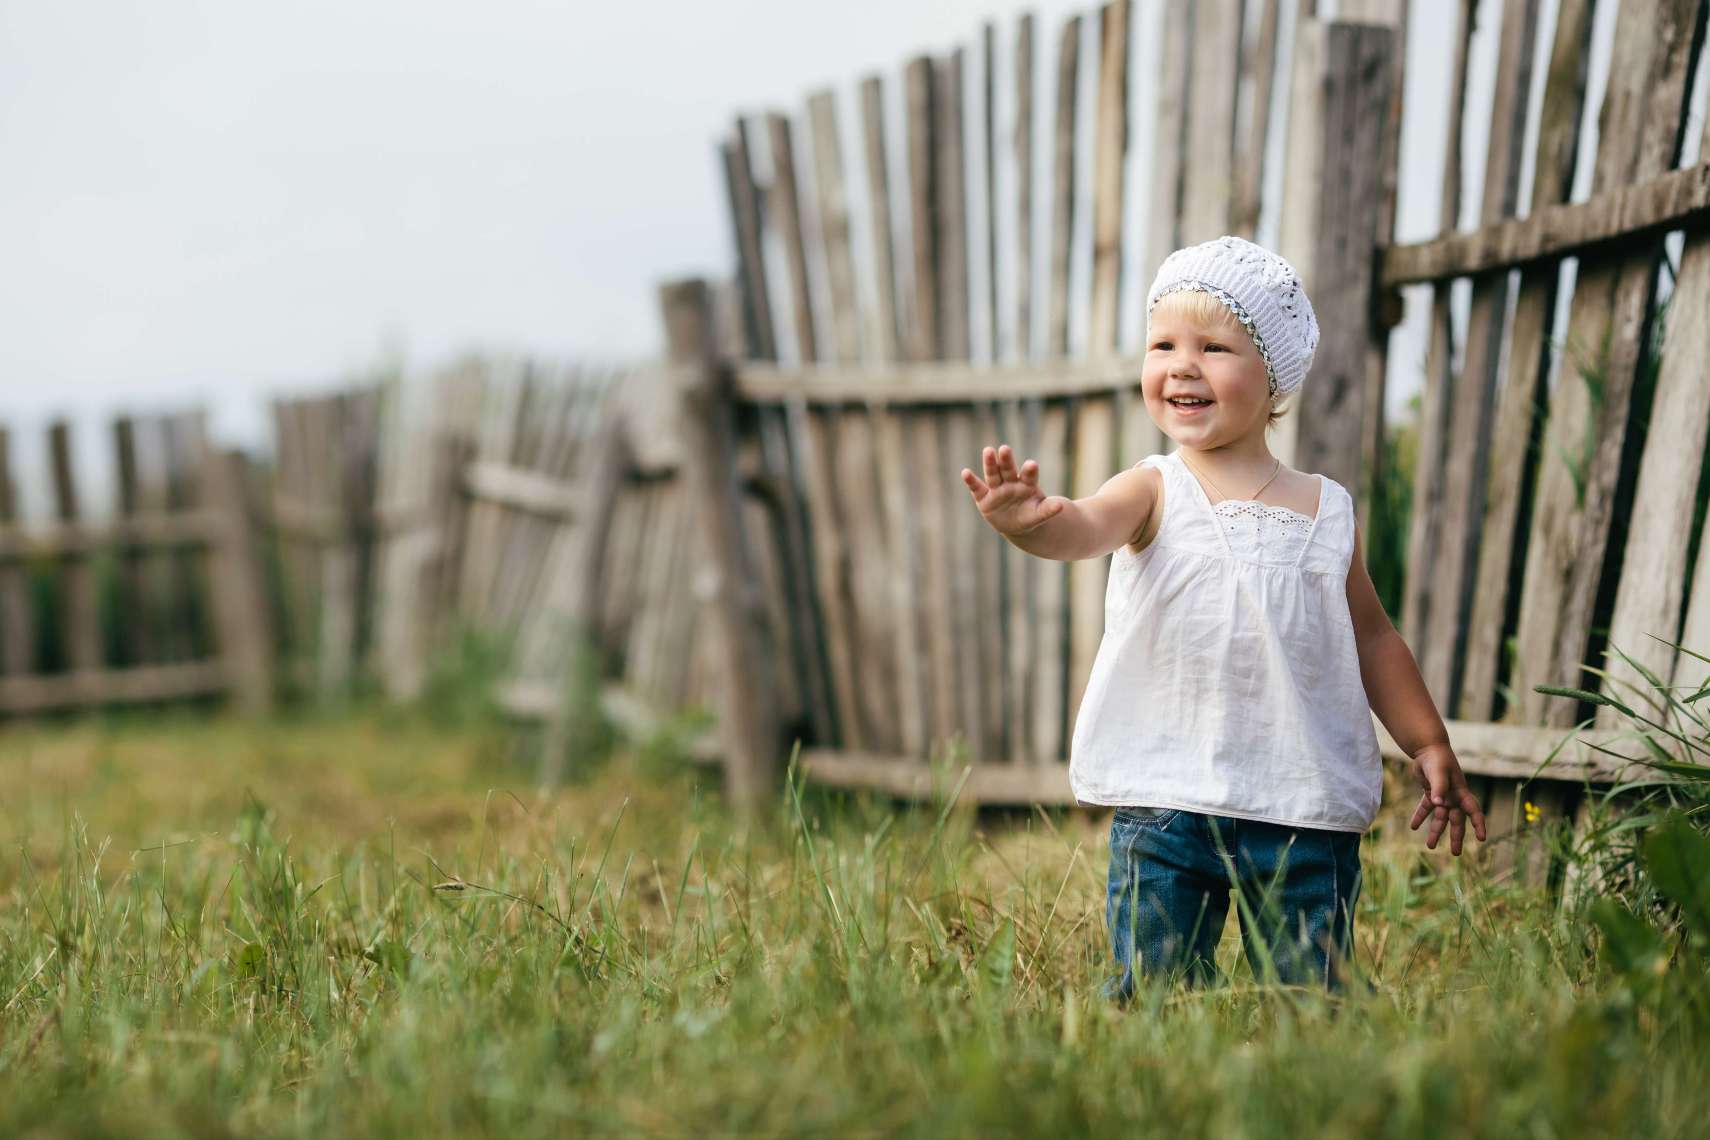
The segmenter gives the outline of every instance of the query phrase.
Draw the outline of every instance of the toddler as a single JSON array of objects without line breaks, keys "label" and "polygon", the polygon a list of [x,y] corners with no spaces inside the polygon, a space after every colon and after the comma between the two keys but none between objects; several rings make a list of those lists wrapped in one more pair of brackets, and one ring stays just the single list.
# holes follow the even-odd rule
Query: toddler
[{"label": "toddler", "polygon": [[1352,497],[1336,480],[1283,468],[1267,447],[1266,431],[1306,377],[1319,337],[1314,313],[1292,267],[1283,258],[1239,237],[1226,236],[1171,253],[1149,289],[1142,391],[1148,412],[1177,449],[1147,457],[1082,499],[1045,495],[1034,459],[1019,463],[1008,444],[983,448],[983,477],[960,472],[984,520],[1014,545],[1039,557],[1066,560],[1113,555],[1106,595],[1105,628],[1072,732],[1069,776],[1078,802],[1114,806],[1106,911],[1118,973],[1105,995],[1128,1000],[1137,974],[1209,982],[1233,887],[1245,953],[1260,979],[1340,987],[1361,879],[1359,844],[1379,805],[1382,771],[1372,712],[1408,753],[1423,791],[1410,827],[1431,819],[1425,844],[1434,849],[1446,827],[1458,857],[1469,819],[1480,841],[1486,825],[1409,649],[1383,610],[1365,568]]}]

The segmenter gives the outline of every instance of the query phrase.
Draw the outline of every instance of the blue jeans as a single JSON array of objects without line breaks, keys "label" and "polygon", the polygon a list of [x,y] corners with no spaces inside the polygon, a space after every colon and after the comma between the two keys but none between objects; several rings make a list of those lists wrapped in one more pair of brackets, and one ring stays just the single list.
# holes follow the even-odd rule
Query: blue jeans
[{"label": "blue jeans", "polygon": [[1145,978],[1182,978],[1194,985],[1216,981],[1215,953],[1234,887],[1239,889],[1238,911],[1244,950],[1256,978],[1339,989],[1352,934],[1353,909],[1361,885],[1360,834],[1277,824],[1165,808],[1121,807],[1113,816],[1106,914],[1119,975],[1105,984],[1104,996],[1125,1001],[1133,995],[1136,971]]}]

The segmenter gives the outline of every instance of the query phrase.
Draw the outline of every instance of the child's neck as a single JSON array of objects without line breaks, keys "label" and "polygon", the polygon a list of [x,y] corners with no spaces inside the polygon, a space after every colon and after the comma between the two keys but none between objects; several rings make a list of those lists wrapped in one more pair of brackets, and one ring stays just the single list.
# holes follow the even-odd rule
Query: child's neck
[{"label": "child's neck", "polygon": [[1278,459],[1270,452],[1262,433],[1204,448],[1177,441],[1186,461],[1221,485],[1241,485],[1243,481],[1256,482],[1270,477],[1280,466]]}]

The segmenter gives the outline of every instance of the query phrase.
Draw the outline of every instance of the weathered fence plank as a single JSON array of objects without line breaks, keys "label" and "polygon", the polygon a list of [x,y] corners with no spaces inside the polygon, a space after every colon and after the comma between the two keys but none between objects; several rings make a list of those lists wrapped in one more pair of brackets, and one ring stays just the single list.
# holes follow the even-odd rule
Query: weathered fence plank
[{"label": "weathered fence plank", "polygon": [[890,583],[890,609],[898,703],[897,708],[898,731],[904,749],[915,755],[926,755],[932,723],[928,688],[925,644],[919,618],[921,608],[919,578],[916,570],[920,557],[916,542],[914,486],[907,458],[910,452],[906,440],[905,413],[892,409],[873,408],[877,477],[884,506]]},{"label": "weathered fence plank", "polygon": [[[1068,563],[1038,559],[1034,643],[1037,656],[1033,679],[1033,745],[1036,763],[1058,765],[1064,757],[1069,679],[1067,673],[1069,646]],[[1068,463],[1069,409],[1064,401],[1049,401],[1043,406],[1036,456],[1043,486],[1054,478],[1048,473],[1057,472],[1058,487],[1065,487],[1071,473]]]},{"label": "weathered fence plank", "polygon": [[676,370],[683,405],[684,467],[702,545],[718,578],[710,584],[707,609],[725,666],[719,724],[724,749],[727,790],[734,806],[744,813],[758,810],[774,794],[780,769],[780,741],[771,694],[774,690],[774,658],[766,650],[764,605],[756,590],[759,582],[746,540],[737,476],[739,469],[727,373],[718,367],[712,353],[711,298],[705,281],[685,281],[664,285],[660,294],[670,362]]},{"label": "weathered fence plank", "polygon": [[1189,19],[1189,55],[1185,115],[1181,128],[1182,145],[1179,244],[1186,245],[1215,238],[1229,231],[1234,194],[1233,160],[1238,69],[1229,65],[1240,58],[1242,31],[1242,0],[1194,0]]},{"label": "weathered fence plank", "polygon": [[[1430,579],[1431,608],[1423,629],[1426,685],[1444,716],[1456,716],[1465,635],[1486,501],[1486,477],[1508,296],[1508,271],[1500,270],[1475,277],[1462,366],[1454,382],[1444,454],[1437,548],[1414,572]],[[1537,0],[1510,0],[1505,4],[1479,221],[1483,226],[1511,218],[1517,210],[1521,154],[1536,28]]]},{"label": "weathered fence plank", "polygon": [[[154,640],[146,579],[143,574],[142,549],[127,543],[116,552],[118,607],[126,616],[118,632],[119,650],[122,665],[152,660]],[[134,421],[128,416],[119,416],[113,423],[114,448],[118,486],[117,507],[119,518],[127,521],[137,518],[141,512],[139,497],[139,468]]]},{"label": "weathered fence plank", "polygon": [[899,700],[891,574],[897,539],[883,498],[886,480],[878,467],[882,460],[877,447],[875,414],[864,407],[849,407],[840,411],[838,444],[833,459],[846,518],[857,671],[856,693],[863,738],[889,749],[902,749],[896,715]]},{"label": "weathered fence plank", "polygon": [[904,359],[904,343],[896,279],[890,194],[883,111],[883,86],[881,77],[871,75],[861,83],[863,133],[867,182],[867,206],[872,238],[874,308],[868,323],[870,342],[869,358],[882,363]]},{"label": "weathered fence plank", "polygon": [[934,64],[937,184],[934,243],[938,290],[939,354],[942,358],[964,360],[970,358],[970,321],[968,207],[964,129],[964,52],[958,47]]},{"label": "weathered fence plank", "polygon": [[272,707],[272,660],[274,644],[247,490],[250,483],[247,461],[240,452],[208,448],[201,467],[200,506],[216,520],[212,537],[208,567],[218,658],[224,681],[240,711],[255,715]]},{"label": "weathered fence plank", "polygon": [[1246,62],[1243,70],[1250,78],[1249,114],[1246,133],[1236,143],[1237,159],[1234,171],[1234,188],[1228,231],[1254,241],[1260,215],[1270,112],[1275,81],[1278,47],[1279,0],[1258,0],[1260,8],[1256,33],[1245,54]]},{"label": "weathered fence plank", "polygon": [[[1009,701],[1005,698],[1011,648],[1007,637],[1009,612],[1005,590],[1005,553],[1012,545],[983,522],[967,497],[966,490],[957,479],[952,496],[959,514],[968,524],[975,556],[972,622],[977,634],[977,655],[968,668],[973,677],[982,725],[982,746],[979,755],[983,762],[1006,762],[1011,756],[1006,724]],[[981,470],[980,454],[984,446],[994,446],[1001,437],[999,408],[995,402],[975,403],[972,412],[972,441],[958,457],[973,470]]]},{"label": "weathered fence plank", "polygon": [[742,307],[745,341],[750,359],[775,360],[777,354],[760,232],[759,194],[755,183],[746,123],[738,116],[731,140],[721,147],[726,177],[727,198],[738,249],[738,284]]},{"label": "weathered fence plank", "polygon": [[984,211],[983,257],[986,273],[985,317],[987,329],[987,350],[990,360],[996,361],[1000,354],[998,291],[999,266],[996,173],[998,165],[996,151],[996,28],[990,20],[982,24],[981,109],[983,197]]},{"label": "weathered fence plank", "polygon": [[1184,244],[1182,237],[1183,192],[1191,51],[1191,24],[1194,9],[1191,0],[1164,0],[1161,29],[1160,64],[1156,82],[1153,143],[1147,164],[1146,182],[1150,187],[1146,244],[1140,274],[1148,284],[1167,255]]},{"label": "weathered fence plank", "polygon": [[946,468],[937,415],[927,411],[912,411],[904,419],[910,466],[912,494],[915,506],[911,517],[916,545],[921,554],[919,588],[916,597],[926,641],[933,741],[942,746],[955,735],[963,723],[956,672],[952,586],[948,577],[950,562],[944,482],[939,473]]},{"label": "weathered fence plank", "polygon": [[[13,559],[0,559],[0,671],[11,677],[30,673],[35,657],[35,633],[34,612],[30,597],[27,566]],[[10,444],[11,436],[6,428],[0,426],[0,540],[10,539],[19,529],[17,486],[12,475]]]},{"label": "weathered fence plank", "polygon": [[[59,567],[61,600],[64,610],[63,634],[67,662],[73,672],[92,672],[99,669],[102,655],[99,635],[96,585],[87,554],[80,551],[66,551],[61,556]],[[66,527],[74,528],[80,523],[80,503],[70,451],[69,424],[61,419],[50,427],[51,471],[57,519]]]},{"label": "weathered fence plank", "polygon": [[1382,170],[1370,157],[1382,151],[1393,65],[1393,33],[1386,26],[1333,24],[1327,28],[1322,172],[1311,269],[1306,279],[1322,331],[1309,380],[1300,392],[1295,463],[1341,482],[1366,518],[1366,471],[1372,470],[1383,414],[1382,393],[1368,390],[1367,351],[1373,338],[1383,334],[1373,325],[1373,252],[1382,197]]},{"label": "weathered fence plank", "polygon": [[791,675],[799,681],[802,710],[817,739],[837,740],[837,700],[825,663],[829,659],[822,614],[814,596],[815,577],[802,488],[788,421],[788,406],[756,408],[755,428],[763,468],[775,493],[771,523],[777,540],[776,571],[782,590],[768,593],[787,631],[793,634],[796,668]]},{"label": "weathered fence plank", "polygon": [[1014,360],[1024,362],[1032,358],[1034,236],[1033,169],[1033,92],[1035,77],[1033,42],[1034,18],[1030,12],[1018,20],[1014,57],[1015,119],[1011,159],[1016,197],[1014,283],[1015,307],[1011,354]]},{"label": "weathered fence plank", "polygon": [[[1039,703],[1036,687],[1042,657],[1039,627],[1041,579],[1056,568],[1005,541],[1007,568],[1007,594],[1008,686],[1005,704],[1009,711],[1009,738],[1007,758],[1016,764],[1037,765],[1054,762],[1055,756],[1039,750],[1036,726]],[[1040,400],[1006,402],[1004,437],[1021,461],[1038,455],[1043,404]]]},{"label": "weathered fence plank", "polygon": [[1074,231],[1076,103],[1080,36],[1080,16],[1071,16],[1064,23],[1059,43],[1055,112],[1055,132],[1052,169],[1052,187],[1046,335],[1046,356],[1066,357],[1069,353],[1071,246]]},{"label": "weathered fence plank", "polygon": [[[1094,142],[1092,289],[1087,356],[1097,358],[1113,356],[1117,349],[1117,306],[1120,293],[1124,174],[1127,146],[1129,0],[1112,0],[1102,10]],[[1070,632],[1068,719],[1073,724],[1103,632],[1104,600],[1111,556],[1073,561],[1069,566]],[[1080,498],[1091,494],[1110,477],[1116,458],[1116,402],[1102,394],[1074,401],[1074,458],[1067,493]]]},{"label": "weathered fence plank", "polygon": [[938,122],[933,61],[928,55],[913,59],[905,68],[904,79],[907,114],[908,181],[911,235],[912,299],[908,337],[910,359],[918,361],[939,359],[942,355],[941,317],[938,312],[939,295],[937,250],[938,176]]},{"label": "weathered fence plank", "polygon": [[787,269],[797,355],[803,362],[819,360],[797,183],[791,122],[785,115],[774,113],[765,116],[768,133],[772,178],[766,193],[766,202],[772,218],[772,229],[783,239],[785,264]]},{"label": "weathered fence plank", "polygon": [[1114,355],[1118,346],[1118,306],[1122,273],[1122,230],[1128,131],[1128,71],[1130,0],[1111,0],[1102,8],[1094,145],[1091,296],[1087,353],[1092,356]]},{"label": "weathered fence plank", "polygon": [[807,102],[815,173],[815,192],[821,246],[827,284],[833,348],[831,358],[842,364],[852,364],[860,358],[860,320],[856,294],[849,208],[834,94],[830,90],[814,93]]}]

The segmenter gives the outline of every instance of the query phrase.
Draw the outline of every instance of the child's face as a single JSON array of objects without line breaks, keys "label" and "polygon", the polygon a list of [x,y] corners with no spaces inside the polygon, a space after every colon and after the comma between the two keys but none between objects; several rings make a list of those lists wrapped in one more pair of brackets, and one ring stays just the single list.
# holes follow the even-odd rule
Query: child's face
[{"label": "child's face", "polygon": [[[1152,312],[1148,329],[1141,387],[1148,411],[1157,425],[1176,442],[1201,449],[1225,445],[1264,429],[1271,409],[1266,369],[1254,343],[1236,319],[1218,304],[1216,310],[1223,318],[1206,320],[1203,301],[1177,302],[1190,294],[1173,294],[1161,299]],[[1209,400],[1211,404],[1187,409],[1170,401],[1183,396]]]}]

